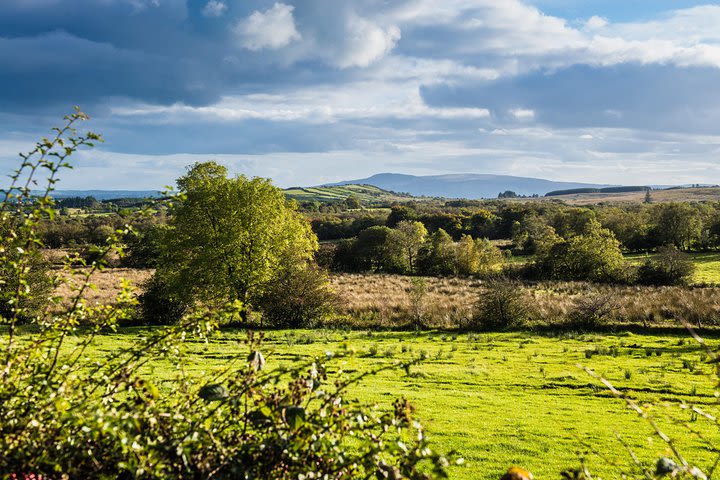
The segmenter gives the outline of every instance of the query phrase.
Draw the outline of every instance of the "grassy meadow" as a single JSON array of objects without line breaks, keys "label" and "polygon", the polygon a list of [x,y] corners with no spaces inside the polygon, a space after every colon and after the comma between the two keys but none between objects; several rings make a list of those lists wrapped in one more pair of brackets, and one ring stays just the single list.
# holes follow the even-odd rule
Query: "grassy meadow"
[{"label": "grassy meadow", "polygon": [[[484,287],[483,280],[460,278],[425,278],[425,292],[419,302],[411,294],[411,276],[335,274],[329,278],[338,298],[338,320],[332,329],[268,331],[263,348],[269,367],[287,366],[331,352],[345,352],[351,355],[333,361],[333,371],[348,375],[411,358],[425,359],[408,374],[400,368],[365,378],[348,396],[387,408],[401,395],[411,400],[434,445],[442,451],[456,450],[466,464],[452,467],[452,479],[496,479],[511,465],[523,465],[540,478],[556,478],[559,471],[578,466],[581,455],[593,473],[604,478],[618,478],[621,472],[634,472],[628,451],[616,437],[618,433],[640,460],[652,465],[659,456],[672,456],[667,445],[653,433],[651,426],[577,365],[592,369],[646,408],[692,464],[708,472],[718,453],[713,445],[720,441],[718,427],[680,407],[681,403],[696,405],[714,415],[718,415],[717,383],[703,350],[683,332],[664,335],[629,333],[628,328],[652,333],[654,327],[678,327],[675,318],[696,311],[708,327],[720,320],[720,288],[614,286],[575,282],[542,282],[521,287],[536,319],[525,332],[465,333],[462,329]],[[611,295],[622,320],[603,334],[581,334],[545,328],[550,320],[558,322],[572,309],[576,299],[589,295]],[[227,328],[209,343],[189,342],[186,372],[201,384],[210,371],[221,368],[234,353],[245,351],[244,331]],[[90,303],[107,302],[116,292],[121,276],[139,287],[153,271],[136,269],[108,269],[95,276],[96,289],[87,292]],[[96,353],[111,352],[138,339],[146,328],[128,327],[100,336]],[[716,283],[720,275],[720,254],[695,254],[694,258],[703,282]],[[145,372],[162,384],[178,373],[170,363],[157,359]],[[410,316],[419,312],[433,331],[401,331]],[[718,344],[717,330],[708,330],[710,345]],[[642,255],[630,259],[641,262]]]},{"label": "grassy meadow", "polygon": [[[591,453],[585,457],[593,472],[605,478],[618,477],[620,471],[630,471],[630,457],[614,435],[618,432],[641,460],[653,463],[660,455],[669,455],[668,447],[654,435],[650,426],[576,365],[581,364],[596,371],[643,405],[655,416],[661,428],[669,435],[689,460],[707,472],[714,459],[712,451],[693,431],[700,431],[707,442],[720,440],[716,427],[701,419],[697,420],[678,406],[683,402],[697,405],[713,414],[718,412],[711,370],[702,351],[685,335],[659,337],[627,334],[544,336],[522,333],[465,334],[323,330],[268,331],[263,348],[270,368],[291,364],[330,352],[351,352],[351,356],[335,360],[333,371],[342,370],[348,375],[400,360],[420,356],[426,360],[408,373],[402,370],[390,370],[366,379],[347,396],[389,408],[393,399],[403,395],[413,402],[432,442],[443,451],[456,450],[467,462],[452,469],[452,478],[475,479],[497,479],[509,465],[524,465],[539,478],[557,478],[558,471],[578,465],[578,452],[586,452],[588,444],[619,467],[614,467]],[[224,365],[233,352],[244,351],[244,332],[237,330],[226,330],[208,343],[190,342],[186,372],[201,384],[207,373]],[[100,337],[96,352],[109,352],[136,339],[145,329],[130,328]],[[171,378],[177,371],[161,360],[148,367],[147,374],[160,381]]]}]

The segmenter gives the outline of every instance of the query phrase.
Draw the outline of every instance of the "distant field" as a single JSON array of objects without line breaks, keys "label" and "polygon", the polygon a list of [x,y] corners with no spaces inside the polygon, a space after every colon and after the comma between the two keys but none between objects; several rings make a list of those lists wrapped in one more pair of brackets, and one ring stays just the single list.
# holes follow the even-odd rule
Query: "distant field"
[{"label": "distant field", "polygon": [[[576,205],[588,205],[602,203],[642,203],[645,199],[645,192],[630,192],[626,193],[590,193],[554,196],[550,197],[541,197],[542,200],[560,200],[566,203]],[[655,190],[651,191],[652,201],[657,203],[666,202],[689,202],[712,201],[720,201],[720,188],[716,187],[708,187],[706,188],[692,188],[661,190]]]},{"label": "distant field", "polygon": [[[661,455],[669,455],[668,447],[653,435],[650,427],[576,366],[578,362],[595,370],[642,404],[654,403],[651,412],[689,460],[707,472],[714,455],[689,429],[699,430],[715,445],[720,438],[716,427],[701,420],[688,422],[692,416],[677,406],[680,401],[695,404],[715,415],[719,413],[709,366],[696,346],[683,336],[596,335],[556,338],[523,334],[450,335],[432,332],[414,333],[379,333],[320,330],[312,331],[270,331],[264,348],[270,368],[334,351],[352,351],[356,354],[333,367],[351,374],[405,358],[422,355],[428,359],[408,374],[393,370],[365,380],[348,395],[387,408],[396,397],[405,396],[413,402],[433,444],[442,451],[456,450],[466,461],[466,465],[452,468],[452,479],[497,479],[509,465],[523,465],[540,478],[558,478],[560,470],[578,465],[576,452],[586,450],[580,443],[585,442],[629,471],[629,456],[614,436],[617,431],[642,460],[651,464]],[[244,351],[242,331],[230,330],[208,344],[190,343],[190,360],[185,370],[200,380],[209,372],[224,365],[233,351]],[[144,330],[131,328],[102,336],[96,354],[108,353],[133,341]],[[619,472],[590,454],[586,460],[593,473],[604,478],[619,478]],[[146,370],[150,377],[160,381],[176,374],[172,366],[159,360]]]},{"label": "distant field", "polygon": [[284,190],[286,196],[301,201],[340,202],[352,196],[358,199],[361,203],[366,204],[388,203],[402,201],[407,201],[413,197],[400,195],[369,185],[347,185],[343,186],[314,187],[302,188],[292,188]]}]

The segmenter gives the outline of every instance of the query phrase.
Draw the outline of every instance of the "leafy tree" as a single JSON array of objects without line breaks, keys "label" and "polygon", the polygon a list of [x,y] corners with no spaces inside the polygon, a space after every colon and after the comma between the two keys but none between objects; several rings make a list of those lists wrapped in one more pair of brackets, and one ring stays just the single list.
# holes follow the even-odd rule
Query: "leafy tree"
[{"label": "leafy tree", "polygon": [[556,234],[555,229],[549,225],[540,217],[536,215],[530,215],[525,218],[514,227],[512,239],[516,250],[529,255],[537,254],[541,255],[554,245],[562,240],[560,236]]},{"label": "leafy tree", "polygon": [[259,300],[263,315],[262,319],[264,324],[274,327],[296,328],[316,326],[320,321],[326,319],[333,311],[337,300],[336,295],[330,288],[327,276],[320,268],[313,264],[291,256],[283,260],[270,283]]},{"label": "leafy tree", "polygon": [[389,240],[392,234],[392,229],[384,226],[373,226],[361,232],[352,244],[349,259],[358,271],[393,271],[397,266],[397,261],[390,246]]},{"label": "leafy tree", "polygon": [[456,273],[456,268],[454,242],[448,233],[444,229],[440,229],[429,236],[425,244],[419,253],[418,260],[418,270],[424,274],[436,276],[449,275]]},{"label": "leafy tree", "polygon": [[700,237],[702,226],[702,221],[694,207],[686,203],[670,203],[666,204],[660,204],[655,207],[653,218],[656,218],[655,235],[657,241],[659,245],[671,244],[681,250],[686,250],[690,248],[694,242]]},{"label": "leafy tree", "polygon": [[398,249],[401,263],[406,271],[412,274],[416,273],[417,267],[417,257],[428,233],[426,228],[421,222],[413,221],[401,221],[395,228],[388,239],[391,243],[389,247]]},{"label": "leafy tree", "polygon": [[195,163],[177,183],[181,194],[170,208],[170,216],[156,273],[175,296],[208,304],[239,300],[251,306],[264,292],[284,258],[291,254],[299,261],[309,261],[317,247],[317,241],[307,222],[297,211],[294,203],[286,201],[282,191],[265,179],[240,176],[228,179],[226,169],[214,162]]},{"label": "leafy tree", "polygon": [[583,234],[592,222],[596,219],[596,215],[594,211],[587,208],[565,208],[557,212],[552,219],[551,223],[556,233],[562,237],[567,239],[573,236]]},{"label": "leafy tree", "polygon": [[409,207],[404,205],[395,205],[391,207],[391,212],[388,217],[386,221],[386,225],[391,228],[397,226],[400,222],[404,221],[408,221],[415,220],[417,215],[415,211]]},{"label": "leafy tree", "polygon": [[610,230],[604,228],[595,220],[591,220],[582,234],[556,244],[545,253],[537,257],[537,263],[542,273],[551,278],[571,280],[596,281],[603,282],[624,281],[626,277],[626,264],[620,248],[620,244]]},{"label": "leafy tree", "polygon": [[638,282],[642,284],[651,285],[679,285],[686,284],[692,276],[695,270],[695,266],[690,257],[685,253],[672,246],[664,246],[659,248],[657,256],[646,261],[638,270]]}]

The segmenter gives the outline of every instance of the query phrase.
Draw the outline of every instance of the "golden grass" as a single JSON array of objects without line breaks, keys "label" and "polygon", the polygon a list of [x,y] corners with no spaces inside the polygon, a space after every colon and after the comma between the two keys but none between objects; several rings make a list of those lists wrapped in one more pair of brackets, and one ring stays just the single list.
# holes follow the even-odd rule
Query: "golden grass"
[{"label": "golden grass", "polygon": [[[121,290],[121,280],[124,279],[130,282],[130,284],[139,290],[144,282],[152,275],[153,271],[145,269],[119,268],[110,268],[94,273],[91,279],[92,288],[87,289],[84,293],[83,297],[90,305],[105,304],[113,304],[118,294]],[[73,298],[73,291],[72,284],[77,284],[79,280],[77,278],[67,283],[61,284],[55,293],[66,298]],[[79,269],[80,273],[87,270]]]},{"label": "golden grass", "polygon": [[[425,277],[426,293],[417,305],[412,299],[412,277],[381,274],[332,274],[329,279],[340,300],[337,307],[338,323],[361,327],[394,328],[406,326],[419,311],[426,325],[435,328],[458,328],[467,325],[474,313],[474,307],[488,281],[464,278],[443,278]],[[612,322],[621,325],[631,325],[647,327],[678,325],[678,318],[684,318],[699,326],[720,326],[720,288],[658,287],[605,285],[582,282],[541,282],[519,286],[532,313],[529,326],[558,325],[564,323],[580,299],[590,296],[607,296],[615,306]],[[110,268],[94,274],[92,281],[96,288],[86,291],[85,298],[91,304],[105,303],[112,304],[120,289],[120,280],[124,278],[139,289],[152,274],[152,269]],[[71,289],[65,284],[56,293],[67,297],[71,296]]]},{"label": "golden grass", "polygon": [[[626,192],[624,193],[588,193],[547,197],[541,197],[542,200],[560,200],[566,203],[574,205],[589,205],[601,203],[643,203],[645,199],[645,192]],[[706,187],[702,188],[689,188],[662,190],[655,190],[651,191],[651,195],[653,203],[674,202],[687,202],[720,201],[720,188],[712,187]]]}]

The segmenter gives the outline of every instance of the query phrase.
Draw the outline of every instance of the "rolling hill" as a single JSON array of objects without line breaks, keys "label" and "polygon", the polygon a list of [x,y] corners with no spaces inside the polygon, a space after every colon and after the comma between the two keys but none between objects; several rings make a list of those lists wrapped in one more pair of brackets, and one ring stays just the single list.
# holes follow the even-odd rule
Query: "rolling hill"
[{"label": "rolling hill", "polygon": [[394,192],[402,192],[417,196],[476,199],[487,198],[496,198],[499,192],[510,190],[520,195],[544,195],[549,192],[555,190],[582,188],[599,188],[611,186],[606,185],[570,182],[561,182],[535,178],[485,174],[457,174],[426,176],[419,176],[390,173],[382,173],[363,179],[344,181],[323,186],[330,187],[353,185],[371,185]]},{"label": "rolling hill", "polygon": [[288,198],[292,198],[300,202],[308,201],[331,202],[341,202],[351,196],[356,197],[363,205],[369,205],[386,204],[401,201],[407,201],[412,198],[411,196],[397,194],[372,185],[352,184],[347,185],[312,187],[305,188],[301,187],[295,187],[283,190]]}]

